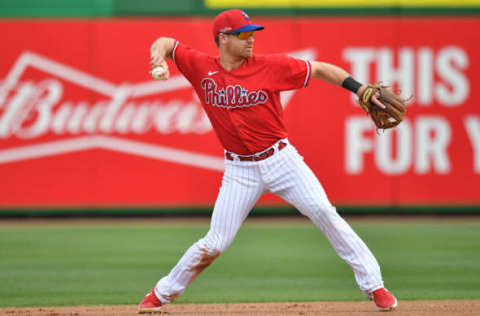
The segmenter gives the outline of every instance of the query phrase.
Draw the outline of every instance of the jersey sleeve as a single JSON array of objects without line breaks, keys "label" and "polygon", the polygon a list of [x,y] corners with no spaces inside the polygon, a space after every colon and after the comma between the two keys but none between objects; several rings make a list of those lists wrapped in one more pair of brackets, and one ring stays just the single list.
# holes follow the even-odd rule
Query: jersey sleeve
[{"label": "jersey sleeve", "polygon": [[201,65],[202,62],[205,62],[207,55],[182,44],[178,41],[175,41],[174,47],[172,53],[172,58],[180,72],[190,81],[194,78],[195,74],[198,70],[198,65]]},{"label": "jersey sleeve", "polygon": [[311,66],[309,61],[298,59],[285,55],[271,55],[268,59],[268,65],[271,71],[271,76],[273,83],[273,89],[279,91],[298,89],[307,86],[310,80],[311,74]]}]

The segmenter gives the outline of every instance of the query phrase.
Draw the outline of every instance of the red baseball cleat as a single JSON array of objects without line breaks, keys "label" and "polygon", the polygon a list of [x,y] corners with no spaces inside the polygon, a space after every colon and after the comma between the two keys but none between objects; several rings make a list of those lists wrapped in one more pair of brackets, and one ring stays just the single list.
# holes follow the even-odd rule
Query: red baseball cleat
[{"label": "red baseball cleat", "polygon": [[140,314],[145,313],[150,313],[159,312],[162,305],[162,303],[157,297],[154,291],[154,289],[153,289],[144,297],[139,306],[139,312]]},{"label": "red baseball cleat", "polygon": [[370,298],[374,301],[377,307],[378,308],[383,311],[390,311],[396,308],[398,303],[397,300],[394,295],[390,293],[387,289],[383,288],[381,288],[374,291],[374,292],[370,294]]}]

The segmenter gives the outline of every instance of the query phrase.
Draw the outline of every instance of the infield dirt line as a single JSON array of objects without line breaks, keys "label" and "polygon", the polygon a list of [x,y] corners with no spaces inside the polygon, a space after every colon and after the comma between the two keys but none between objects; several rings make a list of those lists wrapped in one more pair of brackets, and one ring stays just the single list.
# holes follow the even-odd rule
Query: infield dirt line
[{"label": "infield dirt line", "polygon": [[[282,315],[289,316],[293,315],[344,316],[390,315],[395,316],[476,316],[480,315],[480,300],[460,301],[452,301],[401,301],[398,308],[391,313],[379,312],[372,302],[324,302],[258,303],[204,304],[173,304],[164,306],[161,312],[152,315],[208,316],[212,315],[245,316],[263,316]],[[137,306],[131,305],[121,305],[117,306],[90,306],[58,307],[0,308],[0,315],[73,316],[116,315],[120,316],[129,315],[137,315]]]}]

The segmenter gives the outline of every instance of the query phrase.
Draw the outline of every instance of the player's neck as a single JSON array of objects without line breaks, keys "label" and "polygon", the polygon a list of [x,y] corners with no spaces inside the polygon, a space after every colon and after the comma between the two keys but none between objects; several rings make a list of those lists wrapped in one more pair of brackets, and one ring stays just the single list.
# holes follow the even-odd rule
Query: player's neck
[{"label": "player's neck", "polygon": [[237,68],[241,66],[245,60],[245,58],[241,56],[233,56],[229,54],[225,54],[220,53],[220,63],[223,68],[227,71],[230,71]]}]

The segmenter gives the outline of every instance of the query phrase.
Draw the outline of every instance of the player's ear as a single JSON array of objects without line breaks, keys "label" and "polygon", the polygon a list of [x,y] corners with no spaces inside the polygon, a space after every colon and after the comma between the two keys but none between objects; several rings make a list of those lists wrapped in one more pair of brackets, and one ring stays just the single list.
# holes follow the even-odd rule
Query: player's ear
[{"label": "player's ear", "polygon": [[227,35],[223,34],[224,33],[219,33],[218,37],[219,41],[219,47],[221,43],[225,44],[227,41]]}]

